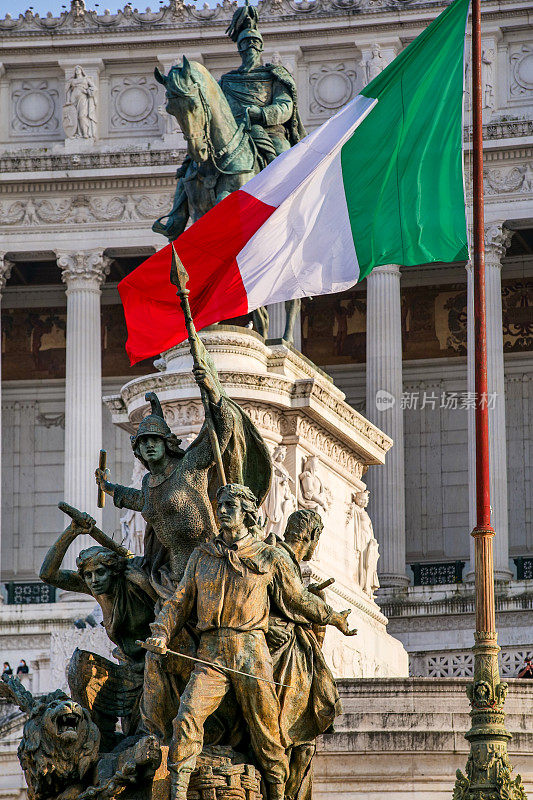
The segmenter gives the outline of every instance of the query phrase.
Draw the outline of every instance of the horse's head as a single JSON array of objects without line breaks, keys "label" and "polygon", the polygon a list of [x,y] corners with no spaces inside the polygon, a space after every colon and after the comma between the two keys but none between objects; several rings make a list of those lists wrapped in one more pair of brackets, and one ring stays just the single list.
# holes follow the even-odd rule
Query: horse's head
[{"label": "horse's head", "polygon": [[182,65],[173,67],[166,76],[156,67],[154,73],[156,80],[166,87],[166,111],[176,118],[187,142],[189,155],[195,162],[200,163],[207,161],[209,157],[208,137],[209,127],[209,108],[202,90],[200,79],[202,72],[202,65],[188,61],[184,55]]}]

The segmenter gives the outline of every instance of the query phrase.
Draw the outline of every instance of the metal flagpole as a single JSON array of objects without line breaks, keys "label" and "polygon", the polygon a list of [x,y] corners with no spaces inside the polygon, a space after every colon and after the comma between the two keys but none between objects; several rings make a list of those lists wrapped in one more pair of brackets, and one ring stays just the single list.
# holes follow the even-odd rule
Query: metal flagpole
[{"label": "metal flagpole", "polygon": [[472,103],[473,125],[473,246],[475,374],[476,526],[472,532],[475,542],[475,593],[476,623],[474,651],[474,678],[467,691],[471,707],[471,727],[466,736],[471,746],[465,774],[458,770],[452,800],[527,800],[520,776],[513,778],[506,747],[511,737],[505,727],[504,703],[508,685],[500,681],[495,613],[494,571],[493,566],[493,539],[495,532],[490,523],[490,486],[485,276],[483,166],[481,31],[481,0],[472,0]]},{"label": "metal flagpole", "polygon": [[[172,254],[170,276],[170,281],[176,288],[184,316],[192,358],[195,367],[202,366],[200,354],[200,342],[195,327],[188,298],[189,292],[187,285],[189,278],[184,266],[177,254],[173,244],[171,244]],[[206,426],[221,487],[226,484],[226,477],[218,438],[213,420],[208,396],[206,390],[201,386],[200,391],[205,414]]]}]

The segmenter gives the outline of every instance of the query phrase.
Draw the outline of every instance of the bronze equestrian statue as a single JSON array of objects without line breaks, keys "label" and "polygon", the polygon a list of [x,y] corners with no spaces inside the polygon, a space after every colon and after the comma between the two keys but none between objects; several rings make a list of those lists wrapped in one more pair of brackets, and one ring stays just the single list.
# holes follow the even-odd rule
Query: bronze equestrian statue
[{"label": "bronze equestrian statue", "polygon": [[[166,88],[167,112],[176,118],[187,142],[188,155],[177,172],[178,181],[171,211],[153,223],[153,230],[173,241],[184,231],[189,220],[195,221],[233,191],[240,188],[281,153],[287,150],[306,135],[298,110],[296,83],[290,73],[281,64],[262,64],[263,40],[257,26],[257,9],[247,5],[236,11],[227,32],[238,48],[242,63],[240,67],[223,75],[218,84],[205,67],[184,57],[182,65],[173,67],[166,76],[156,68],[154,72],[156,79]],[[286,323],[283,338],[292,343],[294,339],[294,325],[302,302],[297,299],[286,302]],[[266,308],[260,308],[253,312],[254,327],[265,339],[268,334],[269,316]]]}]

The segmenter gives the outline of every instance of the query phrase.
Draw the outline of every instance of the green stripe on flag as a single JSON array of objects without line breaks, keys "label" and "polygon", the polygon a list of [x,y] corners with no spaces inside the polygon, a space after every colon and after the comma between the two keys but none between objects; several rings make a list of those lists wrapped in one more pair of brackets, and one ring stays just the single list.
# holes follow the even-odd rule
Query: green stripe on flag
[{"label": "green stripe on flag", "polygon": [[438,261],[451,262],[468,258],[462,163],[462,124],[463,67],[465,32],[470,0],[456,0],[379,75],[360,93],[379,101],[341,150],[342,173],[350,221],[362,279],[376,266],[392,263],[414,265]]}]

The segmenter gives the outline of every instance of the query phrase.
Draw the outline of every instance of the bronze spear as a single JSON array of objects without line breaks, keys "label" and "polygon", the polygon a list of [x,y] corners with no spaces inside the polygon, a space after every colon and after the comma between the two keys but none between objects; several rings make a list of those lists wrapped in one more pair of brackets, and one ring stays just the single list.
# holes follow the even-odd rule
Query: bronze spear
[{"label": "bronze spear", "polygon": [[[193,320],[188,297],[189,293],[187,286],[189,278],[184,266],[177,254],[172,243],[172,258],[170,274],[170,281],[177,289],[176,293],[180,300],[180,304],[184,315],[190,349],[195,367],[201,367],[200,344]],[[200,387],[202,402],[204,407],[207,430],[221,486],[226,485],[225,472],[218,438],[212,417],[208,395],[204,388]]]},{"label": "bronze spear", "polygon": [[161,648],[149,645],[141,640],[135,640],[137,645],[151,652],[162,655],[169,654],[190,660],[194,662],[209,666],[219,671],[228,672],[276,685],[285,688],[293,689],[294,687],[260,676],[256,676],[252,674],[212,662],[194,657],[165,648]]}]

